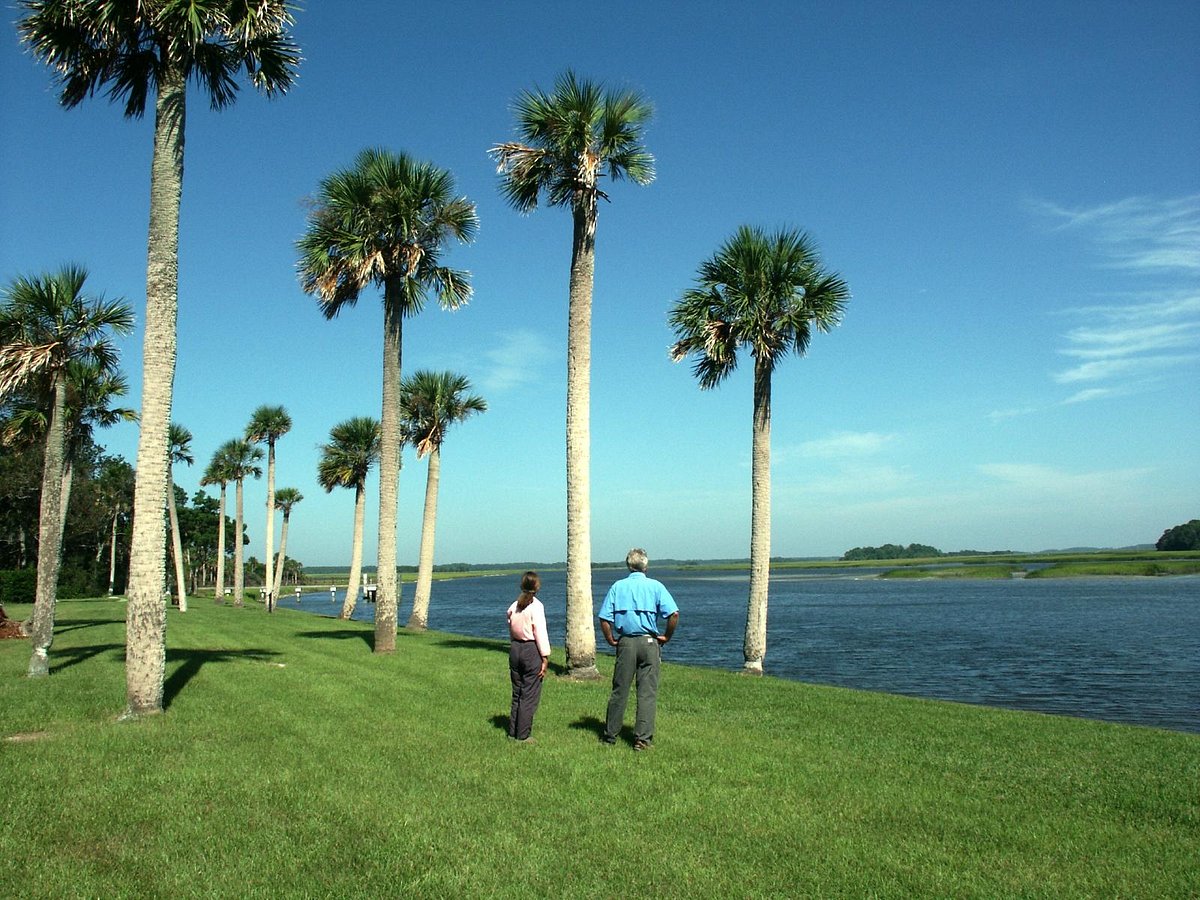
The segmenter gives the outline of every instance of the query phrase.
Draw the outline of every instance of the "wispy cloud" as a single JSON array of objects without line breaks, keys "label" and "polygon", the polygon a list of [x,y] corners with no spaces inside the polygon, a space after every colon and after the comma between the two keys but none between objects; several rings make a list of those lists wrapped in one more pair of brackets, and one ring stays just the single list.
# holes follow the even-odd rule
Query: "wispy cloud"
[{"label": "wispy cloud", "polygon": [[833,459],[841,459],[849,457],[861,457],[876,454],[895,439],[895,435],[872,432],[837,432],[827,437],[805,442],[794,448],[794,455],[810,458]]},{"label": "wispy cloud", "polygon": [[544,369],[558,354],[543,337],[529,330],[516,330],[497,334],[494,346],[482,355],[486,369],[479,379],[481,387],[493,394],[512,390],[529,383],[545,379]]},{"label": "wispy cloud", "polygon": [[1046,465],[1014,463],[981,464],[978,468],[981,473],[1003,483],[1007,489],[1042,495],[1095,496],[1097,492],[1111,492],[1118,487],[1122,488],[1142,482],[1153,470],[1146,468],[1140,468],[1087,472],[1070,472]]},{"label": "wispy cloud", "polygon": [[1048,202],[1037,202],[1033,204],[1039,212],[1056,220],[1060,229],[1088,229],[1107,252],[1109,265],[1135,270],[1200,271],[1200,193],[1187,196],[1162,200],[1146,197],[1133,197],[1098,207],[1070,209]]},{"label": "wispy cloud", "polygon": [[1055,221],[1057,230],[1078,231],[1093,241],[1103,265],[1123,272],[1115,277],[1113,300],[1066,311],[1083,323],[1065,333],[1059,353],[1076,361],[1075,365],[1052,373],[1056,384],[1084,386],[1062,403],[1078,403],[1132,394],[1200,360],[1200,194],[1164,200],[1136,197],[1090,208],[1069,209],[1046,201],[1032,204],[1039,213]]}]

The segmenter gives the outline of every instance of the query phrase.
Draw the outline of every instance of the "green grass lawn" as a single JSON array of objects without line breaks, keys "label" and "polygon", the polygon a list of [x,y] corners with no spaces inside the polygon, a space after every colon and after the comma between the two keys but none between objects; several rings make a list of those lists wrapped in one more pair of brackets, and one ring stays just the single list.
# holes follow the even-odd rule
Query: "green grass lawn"
[{"label": "green grass lawn", "polygon": [[27,641],[0,641],[0,756],[6,783],[0,821],[0,897],[516,897],[862,897],[1190,897],[1200,893],[1200,735],[851,691],[665,664],[655,748],[635,755],[627,739],[613,749],[598,742],[608,685],[548,677],[531,747],[507,740],[507,644],[438,633],[400,634],[395,655],[373,656],[371,624],[194,602],[186,616],[170,611],[166,715],[118,724],[124,696],[122,603],[98,600],[61,602],[49,679],[26,680]]}]

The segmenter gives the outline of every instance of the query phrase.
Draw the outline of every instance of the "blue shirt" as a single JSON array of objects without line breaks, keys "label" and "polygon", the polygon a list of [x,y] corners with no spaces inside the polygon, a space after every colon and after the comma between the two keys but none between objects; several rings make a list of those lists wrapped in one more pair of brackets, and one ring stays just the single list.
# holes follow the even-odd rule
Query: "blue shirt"
[{"label": "blue shirt", "polygon": [[668,590],[660,582],[649,578],[642,572],[634,571],[611,586],[601,606],[598,616],[601,620],[610,622],[619,636],[632,635],[659,635],[658,618],[665,619],[678,612],[678,607]]}]

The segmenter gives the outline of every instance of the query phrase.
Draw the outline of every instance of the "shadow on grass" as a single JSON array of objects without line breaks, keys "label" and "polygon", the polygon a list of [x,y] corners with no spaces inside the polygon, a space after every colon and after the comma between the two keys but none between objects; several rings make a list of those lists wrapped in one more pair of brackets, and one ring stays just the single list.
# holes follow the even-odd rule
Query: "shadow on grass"
[{"label": "shadow on grass", "polygon": [[[487,650],[509,654],[509,644],[502,641],[461,637],[451,637],[436,641],[439,646],[447,647],[453,649],[464,649]],[[565,675],[568,671],[567,667],[563,664],[551,662],[548,666],[548,673],[557,676]]]},{"label": "shadow on grass", "polygon": [[490,720],[494,727],[506,733],[508,732],[510,719],[508,715],[498,714],[491,716]]},{"label": "shadow on grass", "polygon": [[54,631],[55,635],[61,634],[76,630],[99,626],[123,624],[123,620],[113,619],[73,619],[67,624],[61,624],[55,623]]},{"label": "shadow on grass", "polygon": [[451,637],[435,641],[437,645],[457,649],[474,649],[495,651],[507,654],[509,649],[508,644],[494,640],[478,639],[463,637]]},{"label": "shadow on grass", "polygon": [[51,664],[49,670],[52,674],[61,672],[72,667],[109,651],[118,651],[123,655],[125,648],[124,643],[111,643],[80,647],[75,647],[59,650],[51,648],[50,654]]},{"label": "shadow on grass", "polygon": [[296,637],[316,639],[349,640],[355,639],[362,640],[370,650],[374,651],[374,630],[350,629],[338,630],[298,632]]},{"label": "shadow on grass", "polygon": [[266,661],[279,655],[276,651],[257,649],[244,649],[242,650],[167,650],[166,661],[168,665],[177,662],[182,662],[164,683],[163,692],[163,709],[169,708],[174,699],[205,664],[249,660]]},{"label": "shadow on grass", "polygon": [[[595,735],[597,740],[603,740],[607,723],[593,716],[586,716],[568,724],[571,729],[590,732]],[[634,736],[632,727],[624,725],[618,738],[631,746],[634,742]]]}]

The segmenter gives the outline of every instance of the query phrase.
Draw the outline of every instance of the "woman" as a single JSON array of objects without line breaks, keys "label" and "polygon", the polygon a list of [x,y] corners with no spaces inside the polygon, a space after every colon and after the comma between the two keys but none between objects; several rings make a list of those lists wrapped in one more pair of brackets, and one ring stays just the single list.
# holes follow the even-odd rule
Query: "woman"
[{"label": "woman", "polygon": [[512,702],[508,734],[510,738],[529,742],[534,717],[539,703],[543,678],[547,669],[550,650],[544,606],[535,595],[540,588],[540,579],[536,572],[528,571],[522,575],[520,596],[506,611],[512,640],[510,647],[510,677],[512,685]]}]

